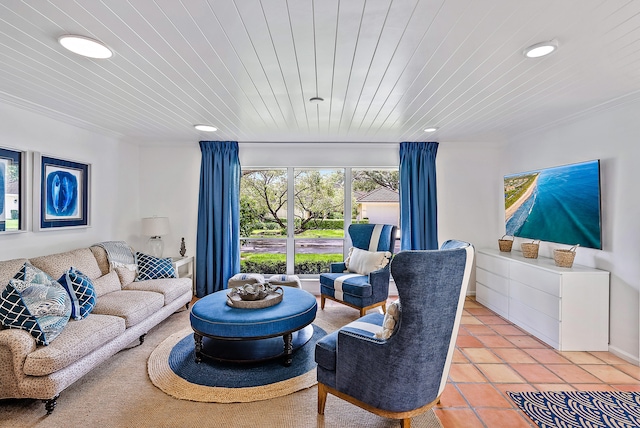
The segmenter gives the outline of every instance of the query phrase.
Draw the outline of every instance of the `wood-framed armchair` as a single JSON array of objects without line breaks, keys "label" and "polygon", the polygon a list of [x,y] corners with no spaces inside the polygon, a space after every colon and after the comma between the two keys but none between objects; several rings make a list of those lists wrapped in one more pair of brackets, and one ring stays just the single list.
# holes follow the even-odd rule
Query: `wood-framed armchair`
[{"label": "wood-framed armchair", "polygon": [[359,310],[362,317],[369,309],[379,306],[385,311],[388,296],[390,276],[389,263],[394,251],[397,227],[389,224],[351,224],[348,229],[352,244],[349,258],[344,262],[330,264],[331,273],[320,274],[321,300],[321,309],[324,309],[326,299],[331,299]]},{"label": "wood-framed armchair", "polygon": [[[411,418],[427,411],[437,404],[445,387],[453,355],[474,257],[474,249],[471,244],[460,241],[447,241],[439,250],[417,251],[402,251],[395,256],[391,264],[391,270],[398,289],[400,304],[393,323],[386,323],[384,319],[392,314],[391,310],[385,315],[375,313],[364,316],[321,339],[316,346],[318,389],[318,414],[324,414],[327,394],[331,394],[381,416],[401,420],[404,428],[410,427]],[[384,334],[383,325],[393,330]]]}]

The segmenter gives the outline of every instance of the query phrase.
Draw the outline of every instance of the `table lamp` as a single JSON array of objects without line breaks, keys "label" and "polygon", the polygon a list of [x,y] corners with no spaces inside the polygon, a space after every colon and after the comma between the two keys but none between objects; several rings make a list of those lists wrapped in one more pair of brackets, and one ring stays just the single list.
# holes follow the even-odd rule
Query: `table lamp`
[{"label": "table lamp", "polygon": [[155,257],[162,257],[164,246],[161,236],[169,233],[169,222],[168,217],[148,217],[142,219],[142,234],[150,237],[147,243],[147,249],[149,254]]}]

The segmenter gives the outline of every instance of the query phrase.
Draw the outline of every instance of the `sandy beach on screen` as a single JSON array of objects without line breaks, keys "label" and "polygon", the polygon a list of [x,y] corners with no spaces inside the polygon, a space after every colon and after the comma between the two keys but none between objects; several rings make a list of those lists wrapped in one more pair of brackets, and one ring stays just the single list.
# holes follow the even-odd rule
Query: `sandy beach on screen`
[{"label": "sandy beach on screen", "polygon": [[507,222],[513,215],[522,205],[525,202],[530,198],[534,191],[537,185],[538,177],[539,179],[539,173],[534,180],[529,186],[524,194],[512,205],[507,209],[505,214],[506,218]]}]

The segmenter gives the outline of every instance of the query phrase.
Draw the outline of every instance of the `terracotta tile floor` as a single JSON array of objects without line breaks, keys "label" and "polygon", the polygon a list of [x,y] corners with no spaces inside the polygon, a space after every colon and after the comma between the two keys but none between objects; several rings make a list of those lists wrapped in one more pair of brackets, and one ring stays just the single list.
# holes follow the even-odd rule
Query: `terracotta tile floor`
[{"label": "terracotta tile floor", "polygon": [[607,352],[561,352],[557,351],[500,317],[471,298],[467,298],[448,384],[435,411],[445,428],[502,427],[536,427],[507,395],[506,391],[602,390],[640,391],[640,368]]}]

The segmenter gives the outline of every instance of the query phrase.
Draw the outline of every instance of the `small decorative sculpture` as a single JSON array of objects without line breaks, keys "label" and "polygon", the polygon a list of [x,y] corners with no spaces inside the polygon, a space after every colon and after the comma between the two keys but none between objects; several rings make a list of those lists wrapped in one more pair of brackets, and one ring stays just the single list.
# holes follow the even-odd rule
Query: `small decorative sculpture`
[{"label": "small decorative sculpture", "polygon": [[255,284],[246,284],[242,286],[234,288],[234,291],[239,295],[242,300],[247,300],[251,301],[256,300],[262,300],[267,296],[268,292],[268,287],[261,283],[257,283]]},{"label": "small decorative sculpture", "polygon": [[186,249],[184,237],[181,238],[181,243],[179,253],[182,256],[180,257],[185,257],[186,251]]}]

